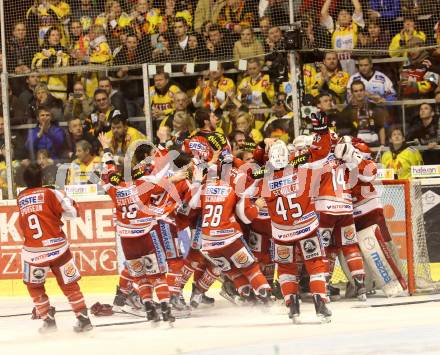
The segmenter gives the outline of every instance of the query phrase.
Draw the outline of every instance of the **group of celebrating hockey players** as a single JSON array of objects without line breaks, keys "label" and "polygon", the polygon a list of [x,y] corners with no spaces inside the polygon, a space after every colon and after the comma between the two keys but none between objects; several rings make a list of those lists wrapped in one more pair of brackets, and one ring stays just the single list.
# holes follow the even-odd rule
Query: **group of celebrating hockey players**
[{"label": "group of celebrating hockey players", "polygon": [[[199,130],[187,138],[180,149],[140,145],[132,148],[131,167],[122,174],[118,169],[109,148],[110,143],[104,135],[98,136],[104,151],[100,183],[113,201],[116,236],[121,246],[124,260],[113,308],[121,308],[137,297],[148,320],[174,322],[176,313],[188,309],[181,290],[193,276],[190,307],[195,308],[202,303],[214,303],[205,293],[217,279],[223,283],[221,294],[231,302],[270,305],[276,296],[283,300],[293,321],[297,323],[300,315],[300,280],[309,280],[308,289],[312,295],[316,313],[321,322],[330,322],[328,284],[338,255],[357,299],[365,300],[369,287],[365,271],[375,265],[368,260],[375,258],[364,251],[359,235],[369,242],[368,247],[385,260],[384,264],[391,270],[389,280],[380,283],[380,271],[370,270],[367,275],[388,294],[394,295],[396,291],[390,285],[404,290],[406,286],[400,273],[398,259],[385,223],[379,196],[374,186],[376,166],[365,143],[346,136],[340,138],[328,128],[326,114],[322,112],[313,113],[310,118],[313,134],[297,137],[292,144],[285,144],[282,140],[268,139],[253,148],[253,163],[247,163],[233,156],[227,138],[214,130],[215,115],[208,110],[199,108],[195,115]],[[20,213],[19,220],[25,239],[23,251],[24,279],[35,306],[37,316],[43,320],[42,332],[57,330],[53,311],[45,291],[44,284],[48,271],[52,271],[78,319],[74,331],[81,332],[92,329],[83,296],[78,285],[79,275],[62,228],[61,218],[76,218],[77,207],[74,201],[59,191],[42,187],[41,170],[33,163],[25,170],[24,177],[27,187],[17,198]],[[189,234],[189,247],[182,251],[181,239]]]}]

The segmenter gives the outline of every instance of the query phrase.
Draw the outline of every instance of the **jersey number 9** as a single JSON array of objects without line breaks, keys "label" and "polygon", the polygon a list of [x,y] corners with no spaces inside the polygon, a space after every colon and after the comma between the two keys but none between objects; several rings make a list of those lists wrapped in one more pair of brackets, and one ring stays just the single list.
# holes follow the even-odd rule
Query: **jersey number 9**
[{"label": "jersey number 9", "polygon": [[30,229],[35,231],[35,233],[31,236],[35,239],[39,239],[43,236],[43,232],[41,228],[40,222],[37,216],[33,214],[32,214],[28,216],[28,224]]}]

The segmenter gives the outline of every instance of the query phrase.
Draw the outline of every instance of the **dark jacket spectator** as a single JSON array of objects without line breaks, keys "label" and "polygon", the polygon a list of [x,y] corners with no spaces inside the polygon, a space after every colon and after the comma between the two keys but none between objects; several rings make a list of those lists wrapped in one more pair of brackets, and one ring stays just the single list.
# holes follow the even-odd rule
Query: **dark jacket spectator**
[{"label": "dark jacket spectator", "polygon": [[379,14],[381,19],[389,21],[394,19],[400,16],[400,0],[369,0],[369,4],[370,8]]},{"label": "dark jacket spectator", "polygon": [[19,103],[22,107],[22,108],[25,112],[26,113],[28,107],[31,103],[34,98],[34,92],[35,88],[39,82],[39,78],[38,74],[34,73],[31,73],[28,77],[27,75],[25,80],[26,84],[23,88],[19,96],[18,95]]},{"label": "dark jacket spectator", "polygon": [[433,107],[430,105],[425,103],[420,106],[419,110],[419,114],[410,124],[407,134],[407,141],[419,140],[420,144],[428,146],[428,150],[423,151],[422,155],[424,163],[428,165],[431,164],[440,164],[440,150],[435,150],[440,142],[439,117],[435,115]]},{"label": "dark jacket spectator", "polygon": [[31,159],[35,161],[37,150],[46,149],[52,159],[58,159],[63,156],[65,139],[65,133],[63,129],[52,122],[52,116],[50,110],[45,108],[40,108],[38,111],[38,126],[30,130],[29,130],[27,139],[25,145],[29,153]]},{"label": "dark jacket spectator", "polygon": [[230,59],[232,58],[233,46],[232,42],[228,34],[222,31],[219,25],[215,24],[209,27],[209,39],[206,46],[207,48],[207,60],[217,60]]},{"label": "dark jacket spectator", "polygon": [[96,137],[88,132],[84,129],[82,121],[78,118],[74,118],[69,121],[68,126],[68,132],[66,136],[67,155],[69,159],[75,159],[76,149],[76,143],[82,140],[85,140],[90,143],[92,147],[92,151],[93,155],[98,155],[99,151],[99,143]]},{"label": "dark jacket spectator", "polygon": [[50,93],[46,84],[44,83],[39,83],[34,90],[34,97],[30,103],[26,115],[26,119],[34,122],[37,117],[37,112],[39,108],[43,106],[50,110],[52,117],[52,121],[61,121],[64,119],[63,112],[63,101],[55,97]]},{"label": "dark jacket spectator", "polygon": [[119,90],[113,88],[111,80],[108,78],[103,78],[99,80],[98,88],[106,91],[109,97],[111,105],[117,110],[126,118],[128,118],[128,114],[127,105],[125,101],[124,96]]},{"label": "dark jacket spectator", "polygon": [[[125,44],[115,57],[113,62],[115,66],[139,64],[143,63],[143,51],[139,47],[139,43],[137,37],[133,35],[127,37]],[[139,80],[123,80],[119,82],[120,86],[120,90],[126,100],[132,100],[143,96],[143,83]],[[130,69],[122,67],[116,72],[112,73],[113,76],[119,79],[128,79],[128,76],[142,76],[142,71],[140,68]]]}]

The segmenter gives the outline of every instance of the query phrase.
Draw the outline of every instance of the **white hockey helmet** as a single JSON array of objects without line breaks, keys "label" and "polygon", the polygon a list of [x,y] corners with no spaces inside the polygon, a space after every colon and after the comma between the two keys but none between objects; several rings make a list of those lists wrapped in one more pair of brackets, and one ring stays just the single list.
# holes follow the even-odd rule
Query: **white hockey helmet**
[{"label": "white hockey helmet", "polygon": [[271,146],[268,153],[269,159],[270,164],[274,167],[273,168],[277,170],[285,168],[288,165],[289,161],[290,152],[289,151],[286,144],[281,140],[277,140],[279,141],[274,142]]}]

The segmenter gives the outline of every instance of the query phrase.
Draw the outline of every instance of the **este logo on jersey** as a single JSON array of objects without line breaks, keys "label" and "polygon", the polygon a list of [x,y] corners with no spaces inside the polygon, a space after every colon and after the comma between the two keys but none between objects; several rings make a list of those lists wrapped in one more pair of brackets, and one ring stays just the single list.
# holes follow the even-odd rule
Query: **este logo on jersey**
[{"label": "este logo on jersey", "polygon": [[231,189],[230,187],[212,186],[207,186],[204,194],[207,196],[225,196],[229,195]]},{"label": "este logo on jersey", "polygon": [[292,185],[296,183],[297,181],[297,177],[296,175],[292,175],[290,176],[284,177],[282,178],[269,181],[269,188],[271,191],[276,190],[288,185]]},{"label": "este logo on jersey", "polygon": [[30,205],[43,204],[44,202],[44,193],[37,193],[29,195],[20,198],[18,202],[19,208],[23,208],[28,206]]}]

